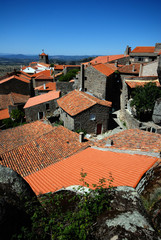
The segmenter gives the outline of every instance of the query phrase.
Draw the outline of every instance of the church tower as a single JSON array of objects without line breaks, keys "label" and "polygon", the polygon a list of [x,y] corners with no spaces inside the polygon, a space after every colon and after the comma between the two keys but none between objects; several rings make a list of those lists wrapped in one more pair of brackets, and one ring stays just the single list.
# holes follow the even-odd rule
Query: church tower
[{"label": "church tower", "polygon": [[43,53],[39,55],[39,61],[40,63],[44,63],[48,64],[49,62],[48,55],[44,53],[44,49],[43,51],[42,49]]}]

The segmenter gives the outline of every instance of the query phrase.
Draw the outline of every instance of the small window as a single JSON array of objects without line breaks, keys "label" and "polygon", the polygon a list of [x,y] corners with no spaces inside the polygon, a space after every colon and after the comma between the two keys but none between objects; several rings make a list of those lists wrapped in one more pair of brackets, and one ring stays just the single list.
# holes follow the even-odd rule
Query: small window
[{"label": "small window", "polygon": [[43,112],[38,112],[38,119],[43,119]]},{"label": "small window", "polygon": [[90,120],[93,121],[97,118],[96,117],[95,114],[91,114],[90,116]]},{"label": "small window", "polygon": [[46,110],[50,110],[50,106],[48,102],[46,105]]}]

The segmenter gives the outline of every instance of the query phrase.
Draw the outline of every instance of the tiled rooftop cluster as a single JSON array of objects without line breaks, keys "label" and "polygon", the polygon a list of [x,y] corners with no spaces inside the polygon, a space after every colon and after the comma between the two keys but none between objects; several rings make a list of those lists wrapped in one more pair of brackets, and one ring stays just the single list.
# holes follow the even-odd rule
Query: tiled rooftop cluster
[{"label": "tiled rooftop cluster", "polygon": [[97,146],[106,148],[108,146],[106,146],[108,139],[113,140],[113,145],[110,147],[113,148],[126,149],[133,150],[137,150],[153,152],[160,152],[161,150],[161,135],[159,134],[149,132],[137,129],[129,129],[113,135],[109,137],[105,138],[101,140],[96,143]]},{"label": "tiled rooftop cluster", "polygon": [[23,144],[27,143],[40,136],[44,134],[53,130],[53,127],[40,121],[38,121],[31,123],[27,124],[10,129],[4,130],[5,131],[0,131],[0,154],[2,154],[10,150]]},{"label": "tiled rooftop cluster", "polygon": [[[56,127],[52,127],[46,128],[47,125],[43,127],[44,124],[39,124],[39,122],[34,122],[35,125],[27,124],[32,128],[27,137],[26,129],[20,129],[21,138],[13,135],[9,137],[13,144],[10,141],[10,149],[5,149],[7,152],[2,149],[0,156],[1,161],[0,163],[3,165],[11,168],[23,176],[25,176],[44,168],[69,156],[73,154],[82,149],[86,148],[89,144],[88,142],[80,143],[78,134],[70,131],[62,126]],[[4,146],[6,146],[6,142],[3,140]],[[42,134],[43,131],[43,135],[40,136],[39,130]],[[22,139],[23,134],[24,138]],[[14,141],[17,140],[17,142]]]}]

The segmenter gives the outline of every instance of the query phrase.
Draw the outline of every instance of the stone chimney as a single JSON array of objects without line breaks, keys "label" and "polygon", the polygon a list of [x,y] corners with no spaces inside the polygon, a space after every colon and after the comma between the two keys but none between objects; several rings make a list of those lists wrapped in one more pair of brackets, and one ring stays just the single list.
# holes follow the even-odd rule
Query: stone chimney
[{"label": "stone chimney", "polygon": [[143,64],[140,64],[139,77],[142,76],[143,66]]},{"label": "stone chimney", "polygon": [[79,134],[79,141],[81,144],[84,140],[84,134],[85,133],[81,132]]},{"label": "stone chimney", "polygon": [[46,84],[45,83],[43,84],[44,90],[46,90]]},{"label": "stone chimney", "polygon": [[135,70],[135,65],[133,63],[132,68],[132,72],[136,71]]},{"label": "stone chimney", "polygon": [[118,61],[116,59],[115,63],[115,67],[118,67]]},{"label": "stone chimney", "polygon": [[81,68],[80,79],[80,90],[83,91],[84,91],[84,66],[85,65],[81,64]]}]

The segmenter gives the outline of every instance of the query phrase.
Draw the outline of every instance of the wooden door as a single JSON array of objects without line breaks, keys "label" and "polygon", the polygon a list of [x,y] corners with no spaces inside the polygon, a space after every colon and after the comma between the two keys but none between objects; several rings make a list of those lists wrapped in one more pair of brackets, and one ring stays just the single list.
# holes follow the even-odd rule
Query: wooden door
[{"label": "wooden door", "polygon": [[100,134],[101,134],[102,130],[102,124],[97,124],[97,135]]}]

